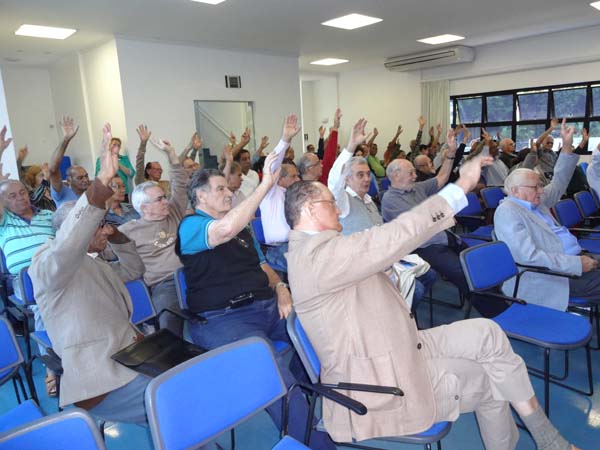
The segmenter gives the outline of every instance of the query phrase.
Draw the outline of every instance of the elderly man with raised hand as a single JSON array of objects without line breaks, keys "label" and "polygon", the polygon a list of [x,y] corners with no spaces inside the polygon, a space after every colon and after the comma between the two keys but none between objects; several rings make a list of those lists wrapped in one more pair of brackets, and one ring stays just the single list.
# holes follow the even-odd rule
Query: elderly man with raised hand
[{"label": "elderly man with raised hand", "polygon": [[135,180],[135,186],[139,185],[147,181],[152,181],[158,184],[163,190],[168,197],[170,197],[171,189],[169,181],[161,179],[163,171],[162,167],[158,161],[152,161],[145,164],[145,156],[147,148],[147,144],[152,134],[146,125],[140,124],[136,130],[140,140],[138,151],[136,155]]},{"label": "elderly man with raised hand", "polygon": [[[189,178],[173,146],[166,139],[151,143],[165,153],[169,160],[169,167],[171,191],[171,197],[167,200],[167,194],[159,184],[153,181],[148,181],[136,186],[131,197],[133,206],[140,215],[140,219],[130,221],[120,226],[119,230],[135,243],[136,248],[145,265],[144,280],[149,287],[155,308],[160,311],[166,308],[178,311],[178,302],[173,274],[182,265],[174,251],[178,228],[181,221],[186,214],[187,202],[186,188]],[[183,320],[171,313],[163,313],[160,318],[160,327],[168,329],[180,337],[183,332]]]},{"label": "elderly man with raised hand", "polygon": [[500,151],[500,155],[499,157],[509,170],[515,165],[519,163],[518,158],[515,154],[515,144],[513,140],[509,138],[505,138],[500,140],[498,144]]},{"label": "elderly man with raised hand", "polygon": [[[494,216],[495,232],[498,239],[507,243],[516,262],[520,264],[539,266],[555,271],[578,276],[574,279],[529,272],[525,273],[520,280],[518,296],[529,302],[560,310],[566,310],[570,296],[580,297],[592,301],[600,301],[600,273],[597,260],[583,253],[576,237],[571,234],[567,228],[558,224],[549,210],[560,200],[566,189],[578,162],[579,156],[573,153],[573,127],[567,127],[564,119],[560,130],[563,141],[563,149],[556,163],[552,182],[544,187],[537,173],[529,169],[517,169],[510,174],[505,181],[505,190],[508,196],[497,208]],[[503,290],[512,294],[514,282],[506,282]]]},{"label": "elderly man with raised hand", "polygon": [[543,173],[551,178],[555,166],[557,162],[558,157],[557,153],[553,151],[554,139],[551,134],[560,125],[556,117],[551,119],[550,127],[543,132],[536,140],[536,144],[538,149],[539,161],[538,163]]},{"label": "elderly man with raised hand", "polygon": [[[387,166],[387,174],[391,184],[390,188],[384,195],[382,201],[382,215],[385,222],[390,222],[400,215],[422,203],[429,197],[436,194],[447,182],[453,166],[457,148],[454,132],[449,129],[445,143],[447,147],[443,163],[436,177],[420,182],[416,182],[416,170],[409,160],[394,160]],[[458,256],[464,246],[452,239],[442,230],[431,237],[416,248],[415,253],[430,264],[433,269],[445,277],[458,288],[463,295],[468,293],[468,287]],[[431,216],[437,219],[441,219],[432,213]]]},{"label": "elderly man with raised hand", "polygon": [[[289,342],[284,318],[291,312],[292,304],[290,293],[286,285],[266,262],[257,243],[247,227],[261,201],[277,181],[281,169],[273,170],[276,160],[281,157],[280,152],[273,152],[266,157],[262,181],[246,200],[232,209],[232,197],[223,174],[215,170],[201,170],[194,175],[188,190],[196,214],[188,216],[181,222],[177,244],[177,251],[183,264],[187,290],[187,299],[190,311],[204,317],[208,323],[190,323],[190,333],[193,341],[204,348],[212,349],[231,342],[251,336],[260,336],[266,339]],[[294,390],[290,402],[290,418],[289,435],[303,440],[306,423],[307,403],[298,390]],[[288,358],[278,354],[277,360],[287,387],[306,376],[296,355],[288,365]],[[284,148],[298,131],[297,117],[290,116],[286,119],[280,146]],[[334,445],[324,432],[312,432],[310,448],[333,449]],[[281,404],[267,408],[275,421],[280,426]]]},{"label": "elderly man with raised hand", "polygon": [[300,130],[298,119],[295,115],[290,115],[286,119],[282,138],[273,151],[277,156],[273,164],[273,170],[281,169],[278,181],[271,188],[260,203],[261,219],[265,240],[269,246],[266,253],[266,258],[268,262],[276,267],[287,269],[287,264],[285,257],[288,247],[288,236],[290,229],[285,219],[284,206],[286,189],[300,180],[296,166],[288,163],[282,163],[287,149],[290,145],[292,139]]},{"label": "elderly man with raised hand", "polygon": [[[389,281],[385,269],[437,233],[453,225],[453,216],[467,204],[465,194],[474,188],[480,177],[480,163],[490,163],[489,159],[476,158],[464,164],[458,181],[387,224],[347,236],[340,235],[341,227],[334,197],[324,185],[312,182],[299,182],[286,191],[286,217],[291,228],[288,258],[289,277],[294,296],[294,307],[321,362],[321,381],[325,383],[349,382],[400,387],[404,392],[404,397],[355,391],[348,394],[368,407],[368,413],[363,416],[356,415],[343,406],[324,399],[323,416],[326,429],[335,440],[345,442],[387,436],[414,434],[426,430],[435,422],[456,420],[460,413],[475,411],[485,447],[489,450],[514,450],[519,435],[512,416],[510,405],[518,412],[540,449],[567,450],[571,448],[545,416],[537,401],[523,360],[514,353],[504,332],[494,323],[485,319],[473,319],[422,331],[418,331],[412,315],[398,291]],[[369,261],[358,267],[356,261]]]},{"label": "elderly man with raised hand", "polygon": [[[35,291],[37,303],[44,319],[53,348],[61,359],[64,372],[61,378],[60,406],[74,404],[105,420],[145,424],[144,390],[150,379],[113,361],[110,356],[138,339],[139,332],[130,322],[132,304],[124,282],[141,277],[144,267],[132,242],[113,228],[105,225],[106,202],[114,193],[108,186],[118,169],[118,147],[108,148],[111,137],[109,124],[104,127],[104,136],[100,170],[95,180],[75,204],[66,205],[55,214],[56,237],[43,245],[33,257],[29,271]],[[119,264],[110,265],[96,256],[106,247],[107,240],[119,258]]]},{"label": "elderly man with raised hand", "polygon": [[79,130],[79,126],[76,126],[74,119],[68,116],[64,116],[59,124],[63,133],[63,139],[52,155],[49,164],[49,179],[51,186],[51,196],[58,209],[64,202],[76,200],[82,195],[89,186],[89,176],[86,170],[80,166],[70,166],[67,170],[67,180],[70,186],[64,186],[62,180],[62,176],[60,168],[64,155],[69,144]]}]

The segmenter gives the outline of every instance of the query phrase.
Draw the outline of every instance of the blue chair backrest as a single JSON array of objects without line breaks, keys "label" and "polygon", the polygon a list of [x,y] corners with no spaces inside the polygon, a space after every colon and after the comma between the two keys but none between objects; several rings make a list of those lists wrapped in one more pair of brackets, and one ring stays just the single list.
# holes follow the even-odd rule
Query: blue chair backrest
[{"label": "blue chair backrest", "polygon": [[585,174],[586,174],[589,164],[586,162],[581,162],[579,165],[583,171],[584,173]]},{"label": "blue chair backrest", "polygon": [[261,211],[259,206],[255,212],[255,217],[261,217]]},{"label": "blue chair backrest", "polygon": [[262,219],[259,217],[255,217],[251,222],[253,232],[256,239],[261,245],[265,245],[266,243],[264,234],[264,230],[262,224]]},{"label": "blue chair backrest", "polygon": [[188,308],[186,290],[187,288],[183,268],[176,269],[174,276],[175,286],[178,299],[179,306],[181,310],[187,310]]},{"label": "blue chair backrest", "polygon": [[10,273],[8,270],[6,260],[6,258],[2,250],[0,248],[0,271],[2,274],[9,275]]},{"label": "blue chair backrest", "polygon": [[594,199],[592,195],[589,191],[582,191],[575,194],[574,198],[583,216],[586,217],[593,216],[597,212],[598,208]]},{"label": "blue chair backrest", "polygon": [[37,303],[36,302],[32,282],[30,277],[28,274],[28,267],[25,267],[19,270],[18,281],[21,287],[21,291],[24,297],[22,300],[24,304],[28,305]]},{"label": "blue chair backrest", "polygon": [[507,245],[501,241],[495,241],[482,244],[463,250],[460,254],[460,260],[466,279],[471,290],[486,290],[500,285],[505,281],[517,275],[518,269]]},{"label": "blue chair backrest", "polygon": [[554,210],[556,214],[558,222],[562,225],[568,228],[573,227],[579,223],[583,220],[583,218],[574,200],[570,199],[560,200],[554,207]]},{"label": "blue chair backrest", "polygon": [[17,428],[8,433],[0,435],[0,449],[5,450],[31,450],[35,449],[54,450],[106,450],[106,447],[95,422],[91,418],[85,411],[77,408],[39,419]]},{"label": "blue chair backrest", "polygon": [[6,413],[0,416],[0,433],[2,433],[35,420],[42,418],[43,414],[35,402],[36,401],[30,399],[25,401]]},{"label": "blue chair backrest", "polygon": [[131,318],[131,322],[136,325],[156,317],[156,311],[148,290],[143,280],[138,279],[125,283],[128,290],[132,301],[133,309]]},{"label": "blue chair backrest", "polygon": [[269,406],[286,394],[287,390],[279,371],[270,344],[261,338],[253,337],[223,346],[187,361],[177,366],[152,380],[146,389],[145,400],[148,418],[155,449],[159,450],[168,449],[196,448],[214,439],[224,432],[234,427],[259,411]]},{"label": "blue chair backrest", "polygon": [[7,378],[13,374],[15,368],[22,364],[24,360],[23,355],[19,346],[10,322],[5,318],[0,316],[0,384],[2,384]]},{"label": "blue chair backrest", "polygon": [[371,172],[369,189],[368,191],[368,195],[374,198],[378,196],[379,192],[379,191],[376,179],[373,173]]},{"label": "blue chair backrest", "polygon": [[388,190],[390,186],[390,180],[386,177],[382,179],[381,186],[382,191]]},{"label": "blue chair backrest", "polygon": [[321,366],[319,359],[313,347],[294,310],[287,317],[287,330],[294,347],[304,366],[311,382],[315,384],[319,382]]},{"label": "blue chair backrest", "polygon": [[457,216],[466,215],[478,215],[482,214],[482,210],[481,205],[476,194],[474,193],[468,193],[466,196],[468,201],[468,205],[456,214]]},{"label": "blue chair backrest", "polygon": [[497,186],[492,187],[488,187],[481,190],[481,194],[486,208],[491,209],[497,208],[501,200],[506,196],[502,188]]},{"label": "blue chair backrest", "polygon": [[600,199],[597,194],[595,190],[594,189],[590,189],[591,192],[594,200],[598,208],[600,208]]}]

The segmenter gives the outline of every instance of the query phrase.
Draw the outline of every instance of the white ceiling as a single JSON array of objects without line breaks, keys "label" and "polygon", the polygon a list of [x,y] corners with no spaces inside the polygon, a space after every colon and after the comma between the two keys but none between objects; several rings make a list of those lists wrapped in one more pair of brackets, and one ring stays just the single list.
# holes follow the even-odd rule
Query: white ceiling
[{"label": "white ceiling", "polygon": [[[301,70],[342,71],[374,64],[381,64],[386,57],[432,49],[429,45],[418,43],[417,39],[445,33],[467,36],[460,45],[476,46],[530,36],[600,24],[600,12],[589,7],[590,0],[283,0],[228,0],[216,6],[179,0],[0,0],[0,64],[47,65],[69,52],[84,49],[109,39],[114,35],[131,38],[169,41],[209,47],[248,50],[299,56]],[[59,41],[14,36],[14,31],[23,23],[77,28],[78,32],[67,40]],[[361,29],[350,31],[321,26],[321,22],[353,12],[384,18],[383,22]],[[310,61],[325,57],[350,58],[350,63],[323,69],[307,65]]]}]

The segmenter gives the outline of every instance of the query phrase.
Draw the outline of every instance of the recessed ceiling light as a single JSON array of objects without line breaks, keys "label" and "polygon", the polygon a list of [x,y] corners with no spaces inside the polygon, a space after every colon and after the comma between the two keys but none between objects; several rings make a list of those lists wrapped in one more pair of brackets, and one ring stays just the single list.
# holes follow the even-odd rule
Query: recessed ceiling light
[{"label": "recessed ceiling light", "polygon": [[600,10],[600,1],[595,2],[591,3],[590,2],[590,6],[592,6],[592,7],[597,9]]},{"label": "recessed ceiling light", "polygon": [[426,43],[427,44],[434,45],[446,43],[460,40],[465,39],[465,37],[456,35],[449,34],[441,35],[423,39],[418,40],[418,42]]},{"label": "recessed ceiling light", "polygon": [[62,28],[43,26],[26,24],[22,24],[16,32],[15,30],[15,35],[24,36],[43,38],[56,39],[65,39],[73,34],[78,30],[72,29]]},{"label": "recessed ceiling light", "polygon": [[326,59],[317,60],[310,63],[310,64],[315,65],[319,65],[328,66],[340,64],[349,62],[350,61],[345,59],[331,58],[324,58]]},{"label": "recessed ceiling light", "polygon": [[195,2],[210,4],[211,5],[216,5],[225,1],[226,0],[191,0]]},{"label": "recessed ceiling light", "polygon": [[376,23],[380,22],[384,19],[362,15],[360,14],[353,13],[341,17],[324,22],[321,24],[323,25],[345,29],[350,30],[356,29],[362,27]]}]

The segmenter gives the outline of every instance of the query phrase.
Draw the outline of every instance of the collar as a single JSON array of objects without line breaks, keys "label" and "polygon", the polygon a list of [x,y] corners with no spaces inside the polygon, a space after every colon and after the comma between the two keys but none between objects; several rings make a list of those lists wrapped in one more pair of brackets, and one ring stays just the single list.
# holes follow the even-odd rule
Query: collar
[{"label": "collar", "polygon": [[[32,205],[31,204],[31,208],[33,212],[32,219],[38,214],[39,210],[38,208]],[[9,212],[20,219],[28,223],[30,222],[30,219],[28,219],[24,217],[14,213],[7,211]]]},{"label": "collar", "polygon": [[357,198],[364,202],[365,204],[369,204],[374,202],[373,201],[369,194],[365,194],[364,198],[361,199],[359,195],[348,186],[347,185],[345,189],[347,193],[353,197]]},{"label": "collar", "polygon": [[208,218],[213,220],[217,220],[216,219],[207,213],[200,209],[195,209],[195,214],[200,216],[203,217]]},{"label": "collar", "polygon": [[391,186],[390,185],[390,190],[394,190],[399,192],[402,193],[407,193],[414,192],[415,190],[414,185],[417,183],[413,183],[410,187],[402,188],[398,188]]},{"label": "collar", "polygon": [[522,206],[528,210],[533,211],[537,210],[537,207],[532,204],[532,203],[525,200],[519,199],[515,197],[510,196],[506,198],[506,199]]}]

